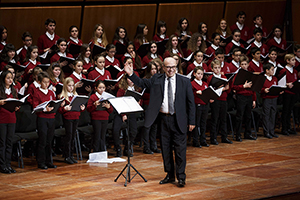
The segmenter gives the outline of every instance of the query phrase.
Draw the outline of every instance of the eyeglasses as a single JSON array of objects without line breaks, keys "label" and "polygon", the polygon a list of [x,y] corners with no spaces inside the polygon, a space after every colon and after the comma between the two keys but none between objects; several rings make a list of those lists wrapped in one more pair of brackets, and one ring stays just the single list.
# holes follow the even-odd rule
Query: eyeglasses
[{"label": "eyeglasses", "polygon": [[177,67],[175,66],[164,66],[168,69],[175,69]]}]

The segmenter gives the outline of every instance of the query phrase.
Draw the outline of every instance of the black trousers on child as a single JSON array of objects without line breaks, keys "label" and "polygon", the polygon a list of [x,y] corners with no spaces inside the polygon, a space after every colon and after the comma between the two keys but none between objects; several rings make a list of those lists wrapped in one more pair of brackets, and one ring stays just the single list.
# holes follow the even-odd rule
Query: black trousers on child
[{"label": "black trousers on child", "polygon": [[66,134],[64,138],[64,156],[67,158],[72,156],[72,149],[74,142],[74,138],[76,137],[76,133],[78,125],[78,119],[68,120],[69,119],[64,119],[65,132]]},{"label": "black trousers on child", "polygon": [[283,93],[283,103],[282,120],[282,132],[287,131],[291,128],[291,113],[293,109],[295,103],[297,99],[297,96],[295,94]]},{"label": "black trousers on child", "polygon": [[[142,138],[144,145],[144,149],[149,149],[153,150],[157,149],[156,134],[157,136],[157,125],[156,121],[149,127],[143,127],[143,133]],[[145,105],[144,108],[145,111],[149,105]]]},{"label": "black trousers on child", "polygon": [[53,162],[52,157],[51,146],[54,134],[55,126],[55,121],[54,117],[53,119],[37,117],[37,121],[38,139],[37,158],[37,162],[39,165],[42,164],[52,164]]},{"label": "black trousers on child", "polygon": [[[202,144],[205,140],[206,142],[206,134],[205,136],[206,128],[206,123],[208,115],[208,105],[203,105],[200,104],[196,105],[196,127],[193,131],[193,142],[196,143],[199,141],[199,137],[200,137],[200,141]],[[198,132],[198,128],[200,128],[200,133]]]},{"label": "black trousers on child", "polygon": [[1,168],[10,167],[11,165],[12,148],[13,142],[13,138],[15,131],[15,123],[10,123],[4,124],[0,123],[0,166]]},{"label": "black trousers on child", "polygon": [[93,152],[107,151],[106,150],[106,142],[105,137],[106,139],[106,134],[108,122],[108,120],[92,120],[93,132],[94,130],[93,139]]},{"label": "black trousers on child", "polygon": [[216,100],[212,103],[211,104],[211,127],[210,136],[210,140],[213,140],[217,138],[217,129],[218,119],[219,121],[219,127],[221,134],[222,138],[227,138],[227,102],[225,101]]},{"label": "black trousers on child", "polygon": [[277,98],[270,99],[266,98],[267,99],[263,99],[262,110],[262,117],[263,129],[265,136],[266,134],[275,135],[275,121],[277,109]]},{"label": "black trousers on child", "polygon": [[239,94],[237,94],[236,97],[237,97],[237,101],[236,105],[237,107],[236,120],[236,136],[239,137],[241,136],[241,132],[243,120],[243,117],[245,117],[245,130],[244,137],[251,135],[251,114],[253,101],[252,99],[252,95],[250,96],[246,96]]}]

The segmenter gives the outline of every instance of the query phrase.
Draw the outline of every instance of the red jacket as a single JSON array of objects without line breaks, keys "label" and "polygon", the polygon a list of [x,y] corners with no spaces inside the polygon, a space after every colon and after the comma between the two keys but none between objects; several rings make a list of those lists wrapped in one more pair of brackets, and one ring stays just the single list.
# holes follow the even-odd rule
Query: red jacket
[{"label": "red jacket", "polygon": [[112,104],[109,109],[103,110],[96,110],[96,105],[95,107],[94,102],[99,100],[99,99],[96,94],[92,94],[94,95],[91,95],[89,100],[88,101],[87,107],[87,111],[91,113],[91,119],[94,120],[108,120],[109,118],[109,114],[112,113],[113,109]]},{"label": "red jacket", "polygon": [[260,73],[264,71],[263,68],[263,64],[259,62],[259,67],[251,60],[249,63],[248,71],[253,72],[259,72]]},{"label": "red jacket", "polygon": [[[156,34],[153,36],[153,41],[159,42],[165,40],[163,39]],[[166,34],[165,39],[169,38]]]},{"label": "red jacket", "polygon": [[[33,108],[34,108],[38,106],[40,104],[47,101],[52,100],[56,100],[55,95],[53,91],[49,90],[46,96],[40,89],[36,89],[33,95],[33,104],[32,102]],[[41,112],[36,112],[36,115],[41,118],[47,118],[51,119],[55,118],[55,114],[57,113]]]},{"label": "red jacket", "polygon": [[35,65],[32,62],[28,61],[23,64],[24,66],[28,65],[24,72],[24,74],[22,76],[22,80],[28,83],[28,85],[32,83],[33,82],[32,73],[30,74],[28,74],[28,72],[30,69],[34,69],[36,66],[41,64],[41,63],[37,61]]},{"label": "red jacket", "polygon": [[[50,62],[51,63],[59,61],[60,57],[57,53],[55,54],[51,57]],[[73,57],[70,53],[66,53],[66,57],[73,58]]]},{"label": "red jacket", "polygon": [[[224,101],[228,100],[227,99],[227,96],[230,91],[230,89],[223,91],[221,95],[217,100]],[[212,76],[209,76],[207,80],[207,84],[210,85],[210,82],[212,78],[214,75],[210,75]],[[225,75],[221,75],[221,78],[227,79]]]},{"label": "red jacket", "polygon": [[[186,74],[189,74],[193,69],[194,71],[194,68],[196,67],[193,62],[192,64],[188,65],[187,69]],[[210,70],[208,70],[208,68],[206,64],[204,63],[202,63],[202,67],[204,70],[204,72],[212,71]]]},{"label": "red jacket", "polygon": [[[290,73],[290,71],[286,69],[286,67],[279,72],[279,76],[281,76],[285,71],[286,73],[286,83],[288,83],[295,82],[298,78],[298,74],[297,69],[296,71],[293,67],[293,73]],[[292,92],[288,90],[287,90],[284,92],[291,94],[296,94]]]},{"label": "red jacket", "polygon": [[37,47],[38,45],[38,52],[39,54],[43,54],[44,53],[44,49],[49,48],[56,44],[57,41],[60,37],[59,36],[55,34],[55,35],[53,40],[50,40],[46,34],[46,33],[42,35],[38,38]]},{"label": "red jacket", "polygon": [[[16,117],[15,112],[11,112],[5,109],[0,106],[0,124],[15,123],[16,123]],[[14,98],[12,94],[12,93],[9,95],[6,94],[6,98]],[[15,133],[11,133],[9,134],[13,134]]]},{"label": "red jacket", "polygon": [[278,97],[278,95],[276,96],[272,96],[267,94],[269,93],[265,93],[265,89],[268,88],[269,88],[273,85],[278,85],[278,79],[274,76],[272,76],[272,80],[270,82],[267,78],[265,81],[263,86],[261,90],[261,98],[268,99],[273,99]]},{"label": "red jacket", "polygon": [[191,83],[192,85],[194,96],[195,105],[196,104],[206,105],[205,101],[204,103],[199,97],[198,98],[196,92],[199,90],[203,91],[204,89],[208,88],[208,84],[206,82],[202,81],[202,86],[200,86],[194,79]]},{"label": "red jacket", "polygon": [[[143,57],[142,61],[142,65],[143,67],[147,65],[152,59],[153,61],[153,58],[149,55],[147,55]],[[158,57],[162,62],[163,60],[163,59],[159,54]]]},{"label": "red jacket", "polygon": [[[102,80],[102,81],[106,79],[112,79],[111,76],[110,72],[108,70],[104,70],[104,75],[101,75],[96,69],[92,71],[88,74],[88,79],[93,80],[97,78],[97,80]],[[99,78],[96,77],[100,76],[99,77]]]},{"label": "red jacket", "polygon": [[[69,77],[71,77],[74,81],[75,84],[81,80],[79,79],[72,73]],[[83,73],[82,75],[83,76],[81,77],[86,79],[86,77]]]},{"label": "red jacket", "polygon": [[72,97],[68,97],[69,99],[69,101],[65,100],[65,106],[59,108],[58,110],[60,114],[61,113],[65,119],[70,120],[74,120],[79,119],[81,112],[84,112],[82,111],[67,111],[63,108],[67,105],[69,105],[72,100],[74,97],[74,96]]},{"label": "red jacket", "polygon": [[[225,50],[225,54],[229,54],[233,46],[234,45],[232,41],[226,45]],[[240,43],[240,47],[245,48],[243,44]]]},{"label": "red jacket", "polygon": [[[237,95],[238,94],[245,96],[252,96],[252,100],[255,101],[256,101],[256,93],[249,88],[245,88],[244,89],[243,84],[239,85],[236,85],[232,84],[232,90],[235,90]],[[234,77],[232,82],[233,84],[236,78],[236,74],[235,77]]]},{"label": "red jacket", "polygon": [[250,35],[250,30],[244,23],[243,29],[241,30],[237,27],[236,23],[231,26],[230,27],[230,28],[232,32],[235,28],[236,29],[240,30],[241,34],[241,39],[245,41],[246,41],[252,37],[252,35]]}]

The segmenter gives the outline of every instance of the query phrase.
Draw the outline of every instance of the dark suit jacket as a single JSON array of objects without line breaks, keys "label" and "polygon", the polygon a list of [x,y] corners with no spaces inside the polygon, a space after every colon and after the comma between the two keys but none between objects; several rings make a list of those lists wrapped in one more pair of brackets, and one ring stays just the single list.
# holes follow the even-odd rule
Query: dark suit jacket
[{"label": "dark suit jacket", "polygon": [[[191,84],[189,79],[180,75],[176,74],[176,83],[175,102],[175,106],[176,120],[179,128],[182,133],[187,133],[187,125],[195,125],[195,108],[194,97]],[[134,72],[133,75],[129,77],[137,86],[144,88],[150,89],[150,100],[148,108],[145,115],[145,127],[150,127],[156,119],[158,115],[163,101],[164,93],[164,88],[165,74],[155,74],[152,78],[148,79],[142,79],[137,76]]]}]

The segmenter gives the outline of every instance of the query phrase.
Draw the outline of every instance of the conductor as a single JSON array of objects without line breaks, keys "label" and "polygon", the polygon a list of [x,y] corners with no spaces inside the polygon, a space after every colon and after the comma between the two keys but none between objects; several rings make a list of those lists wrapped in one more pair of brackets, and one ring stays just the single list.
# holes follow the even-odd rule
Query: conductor
[{"label": "conductor", "polygon": [[[158,183],[163,184],[175,182],[175,168],[176,170],[176,175],[178,182],[178,187],[184,187],[186,176],[185,172],[186,162],[187,130],[192,131],[195,126],[195,106],[192,88],[190,80],[180,75],[176,74],[176,60],[170,56],[164,59],[163,74],[156,74],[150,79],[142,79],[135,75],[131,66],[125,64],[124,69],[130,79],[139,87],[150,89],[150,99],[149,106],[145,113],[145,127],[150,127],[155,120],[158,120],[158,131],[160,131],[161,137],[161,144],[164,167],[164,171],[168,173],[165,178]],[[175,154],[175,159],[176,167],[174,166],[173,153],[173,147]]]}]

